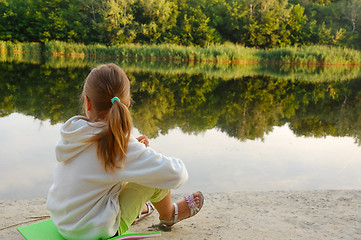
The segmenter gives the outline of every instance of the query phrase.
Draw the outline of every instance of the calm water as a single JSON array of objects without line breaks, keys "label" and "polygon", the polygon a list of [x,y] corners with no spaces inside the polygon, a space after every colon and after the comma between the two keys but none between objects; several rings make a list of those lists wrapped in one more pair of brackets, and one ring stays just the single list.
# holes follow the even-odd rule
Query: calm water
[{"label": "calm water", "polygon": [[[200,189],[206,192],[277,190],[360,189],[361,185],[361,100],[361,81],[359,68],[329,68],[325,69],[285,67],[198,65],[118,62],[125,70],[131,80],[134,104],[131,108],[135,126],[134,135],[143,134],[151,136],[151,147],[167,155],[176,156],[184,160],[190,173],[190,181],[176,192],[188,192]],[[55,159],[54,148],[61,124],[70,117],[79,113],[78,98],[82,83],[91,68],[99,63],[57,61],[44,61],[0,62],[0,101],[1,105],[0,130],[0,199],[45,197],[51,182]]]}]

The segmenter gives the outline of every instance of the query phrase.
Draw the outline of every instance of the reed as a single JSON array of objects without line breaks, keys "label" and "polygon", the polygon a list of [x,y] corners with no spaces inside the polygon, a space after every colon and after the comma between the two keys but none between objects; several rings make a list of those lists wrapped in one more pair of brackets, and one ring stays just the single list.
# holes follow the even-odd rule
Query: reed
[{"label": "reed", "polygon": [[6,42],[4,41],[0,41],[0,53],[6,52],[7,51],[6,46]]},{"label": "reed", "polygon": [[284,47],[275,49],[265,50],[259,51],[257,54],[260,60],[264,62],[276,62],[284,64],[302,64],[311,65],[316,64],[320,65],[335,64],[361,64],[361,52],[356,50],[345,48],[341,48],[325,46],[306,46],[304,47]]},{"label": "reed", "polygon": [[33,54],[40,55],[42,52],[42,48],[40,43],[36,43],[32,42],[30,43],[24,43],[23,42],[21,51],[24,53],[29,54]]},{"label": "reed", "polygon": [[44,44],[44,52],[51,55],[60,56],[67,56],[84,58],[88,53],[88,48],[84,44],[78,43],[69,43],[58,41],[53,40],[48,42]]},{"label": "reed", "polygon": [[41,47],[40,43],[13,43],[9,41],[0,41],[0,51],[1,53],[14,54],[41,54]]},{"label": "reed", "polygon": [[148,45],[134,44],[128,44],[109,46],[99,44],[87,45],[79,43],[68,43],[57,41],[50,41],[42,45],[38,43],[15,43],[0,41],[0,52],[4,54],[3,52],[15,54],[31,53],[32,54],[40,54],[44,52],[48,55],[82,58],[91,57],[102,58],[123,59],[128,58],[142,60],[177,61],[184,62],[205,62],[228,63],[269,63],[288,64],[311,65],[321,65],[336,64],[343,65],[356,64],[361,65],[361,52],[353,49],[324,46],[285,47],[267,50],[243,47],[245,46],[230,43],[209,45],[205,47],[186,46],[182,46],[171,44],[152,44]]},{"label": "reed", "polygon": [[5,41],[0,41],[0,59],[1,59],[0,61],[4,61],[2,60],[5,59],[7,54],[6,43]]},{"label": "reed", "polygon": [[[52,41],[45,43],[44,48],[46,53],[57,56],[67,56],[84,58],[86,56],[94,57],[117,58],[129,58],[143,60],[147,59],[173,61],[200,62],[215,62],[238,63],[256,62],[267,63],[296,64],[304,64],[308,65],[313,64],[323,65],[328,64],[361,64],[361,55],[360,51],[344,48],[340,48],[325,46],[288,47],[265,50],[243,47],[245,46],[230,43],[209,45],[205,47],[182,46],[171,44],[148,45],[134,44],[129,44],[109,46],[99,44],[87,45],[76,43],[68,43],[57,41]],[[28,52],[22,49],[26,45],[18,44],[10,44],[6,42],[7,52]]]},{"label": "reed", "polygon": [[148,45],[132,44],[109,46],[97,44],[86,46],[82,44],[72,43],[67,43],[56,41],[51,41],[45,44],[45,52],[52,55],[59,56],[72,56],[81,57],[88,56],[126,58],[134,58],[142,60],[148,59],[180,61],[197,62],[205,62],[209,61],[216,62],[252,61],[257,61],[257,57],[255,55],[256,49],[246,48],[242,46],[233,44],[214,45],[210,45],[204,48],[189,46],[181,46],[172,44]]}]

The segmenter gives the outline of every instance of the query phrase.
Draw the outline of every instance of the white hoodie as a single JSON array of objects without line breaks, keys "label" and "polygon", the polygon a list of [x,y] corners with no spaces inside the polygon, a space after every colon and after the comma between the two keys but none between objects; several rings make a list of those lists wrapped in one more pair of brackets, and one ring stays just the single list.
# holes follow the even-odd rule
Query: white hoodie
[{"label": "white hoodie", "polygon": [[61,128],[61,136],[56,147],[57,162],[55,168],[53,183],[48,193],[47,206],[52,219],[60,232],[65,238],[77,240],[85,239],[89,240],[96,239],[106,239],[115,234],[119,226],[121,214],[118,201],[118,197],[123,182],[133,182],[146,186],[165,189],[178,188],[188,180],[188,174],[186,168],[181,160],[164,156],[138,142],[134,137],[130,138],[126,155],[124,167],[113,173],[106,172],[103,164],[97,157],[97,148],[96,143],[85,142],[90,138],[101,131],[101,123],[90,123],[79,116],[75,116],[67,121]]}]

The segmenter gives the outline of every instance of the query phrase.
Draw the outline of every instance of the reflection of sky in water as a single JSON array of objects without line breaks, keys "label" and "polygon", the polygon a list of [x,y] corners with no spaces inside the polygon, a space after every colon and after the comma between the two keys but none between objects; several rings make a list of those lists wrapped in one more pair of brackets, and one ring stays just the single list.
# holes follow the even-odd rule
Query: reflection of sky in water
[{"label": "reflection of sky in water", "polygon": [[[287,126],[274,127],[274,131],[266,136],[263,142],[259,140],[242,142],[230,137],[216,130],[210,130],[198,136],[185,134],[176,128],[166,135],[151,140],[151,147],[164,154],[178,157],[185,161],[190,174],[190,179],[186,185],[175,191],[179,193],[200,190],[207,192],[249,191],[270,190],[302,190],[325,189],[361,189],[361,159],[361,147],[357,146],[352,138],[337,138],[333,137],[319,138],[313,138],[295,137]],[[31,117],[18,114],[13,114],[7,117],[0,118],[0,199],[46,197],[47,191],[51,183],[53,167],[55,159],[54,146],[58,138],[58,134],[61,124],[51,125],[48,121],[42,122]]]}]

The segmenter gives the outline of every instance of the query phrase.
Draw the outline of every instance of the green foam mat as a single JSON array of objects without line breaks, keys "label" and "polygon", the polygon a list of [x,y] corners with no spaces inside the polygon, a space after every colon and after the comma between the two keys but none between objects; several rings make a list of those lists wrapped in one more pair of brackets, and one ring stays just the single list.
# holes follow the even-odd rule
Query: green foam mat
[{"label": "green foam mat", "polygon": [[[18,231],[25,240],[66,240],[58,231],[55,225],[51,219],[48,220],[29,225],[17,228]],[[141,239],[159,236],[161,236],[161,232],[136,233],[128,231],[123,234],[119,236],[108,239],[108,240],[112,240],[116,239],[120,240],[133,239]]]}]

